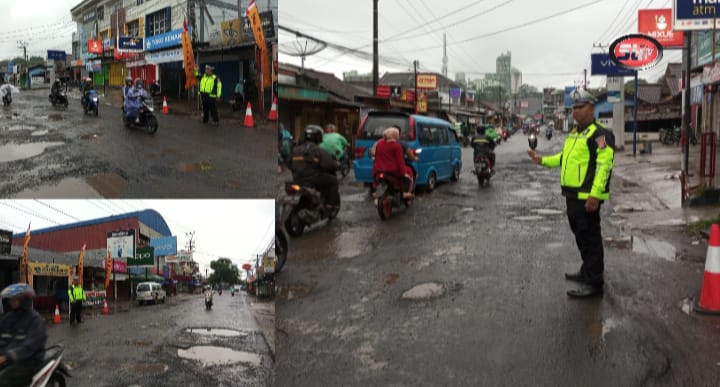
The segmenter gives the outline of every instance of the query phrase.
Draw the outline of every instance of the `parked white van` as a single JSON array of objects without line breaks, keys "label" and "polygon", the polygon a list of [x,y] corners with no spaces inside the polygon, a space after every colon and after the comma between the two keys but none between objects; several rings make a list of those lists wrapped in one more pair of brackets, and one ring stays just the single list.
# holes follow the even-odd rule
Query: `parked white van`
[{"label": "parked white van", "polygon": [[137,285],[136,292],[136,298],[140,305],[142,305],[146,302],[152,302],[156,304],[159,302],[165,303],[166,295],[160,284],[153,282],[142,282]]}]

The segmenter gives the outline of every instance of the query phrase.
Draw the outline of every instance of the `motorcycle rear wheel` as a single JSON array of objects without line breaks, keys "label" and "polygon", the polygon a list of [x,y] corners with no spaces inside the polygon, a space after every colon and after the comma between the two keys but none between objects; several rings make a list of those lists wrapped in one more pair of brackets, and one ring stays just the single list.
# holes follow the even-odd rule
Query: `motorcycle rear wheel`
[{"label": "motorcycle rear wheel", "polygon": [[296,237],[301,236],[304,230],[305,224],[299,218],[295,210],[287,219],[285,223],[286,230],[291,236]]},{"label": "motorcycle rear wheel", "polygon": [[93,112],[93,114],[96,118],[98,116],[99,112],[99,110],[97,106],[96,106],[92,108]]},{"label": "motorcycle rear wheel", "polygon": [[288,248],[288,242],[285,235],[282,231],[276,229],[275,240],[275,252],[277,259],[275,266],[275,273],[279,273],[282,269],[287,260]]},{"label": "motorcycle rear wheel", "polygon": [[155,116],[149,116],[146,118],[146,122],[145,129],[147,133],[152,134],[156,133],[158,129],[158,122]]},{"label": "motorcycle rear wheel", "polygon": [[377,207],[378,213],[380,217],[383,221],[388,219],[392,213],[392,198],[389,193],[385,191],[382,197],[377,199]]}]

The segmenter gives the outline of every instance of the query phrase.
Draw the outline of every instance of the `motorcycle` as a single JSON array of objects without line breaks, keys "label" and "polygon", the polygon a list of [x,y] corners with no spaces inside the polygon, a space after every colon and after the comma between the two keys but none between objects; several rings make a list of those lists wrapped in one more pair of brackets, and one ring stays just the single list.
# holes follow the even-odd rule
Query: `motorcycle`
[{"label": "motorcycle", "polygon": [[554,132],[550,129],[546,129],[546,139],[549,140],[552,138],[552,132]]},{"label": "motorcycle", "polygon": [[281,218],[286,229],[291,236],[296,237],[301,235],[306,227],[319,221],[327,219],[329,222],[336,217],[340,209],[339,205],[332,208],[327,208],[322,194],[317,189],[290,182],[286,182],[284,192],[277,203],[282,206],[282,211]]},{"label": "motorcycle", "polygon": [[218,291],[218,295],[221,295],[222,293],[222,288],[219,288]]},{"label": "motorcycle", "polygon": [[343,154],[343,155],[339,161],[340,165],[339,171],[343,179],[345,177],[349,174],[351,167],[351,163],[349,155],[349,153],[346,148]]},{"label": "motorcycle", "polygon": [[411,205],[413,200],[412,198],[406,199],[403,198],[403,188],[404,183],[401,178],[381,172],[376,175],[377,189],[376,188],[377,201],[377,209],[381,220],[386,220],[390,217],[393,208],[398,208],[404,205],[406,209]]},{"label": "motorcycle", "polygon": [[138,113],[140,119],[136,122],[134,118],[128,116],[123,109],[122,118],[123,116],[123,122],[126,128],[136,127],[139,128],[143,128],[148,134],[154,134],[158,128],[158,121],[154,114],[154,104],[152,98],[142,98],[142,101],[140,109]]},{"label": "motorcycle", "polygon": [[533,150],[535,150],[536,149],[538,144],[537,137],[534,133],[531,133],[528,137],[528,141],[529,147]]},{"label": "motorcycle", "polygon": [[474,163],[474,168],[473,172],[476,176],[480,186],[484,186],[487,181],[488,183],[490,179],[494,174],[494,169],[491,168],[491,163],[489,157],[486,155],[480,154],[475,158]]},{"label": "motorcycle", "polygon": [[275,273],[279,273],[282,269],[287,259],[289,239],[282,220],[281,211],[281,206],[277,204],[275,218],[276,222],[275,229],[275,253],[276,257],[275,268]]},{"label": "motorcycle", "polygon": [[505,143],[510,135],[509,130],[505,129],[503,129],[501,133],[502,141],[505,141]]},{"label": "motorcycle", "polygon": [[231,296],[234,296],[235,293],[234,284],[232,288],[231,286]]},{"label": "motorcycle", "polygon": [[3,105],[4,106],[8,106],[11,104],[12,100],[12,94],[10,90],[9,89],[6,91],[4,91],[4,93],[2,97]]},{"label": "motorcycle", "polygon": [[92,114],[97,117],[99,112],[98,98],[97,91],[91,88],[87,93],[86,98],[81,99],[81,104],[83,105],[84,113],[87,114],[93,113]]},{"label": "motorcycle", "polygon": [[[66,386],[66,380],[64,379],[71,377],[70,372],[71,368],[66,364],[62,360],[64,352],[64,348],[60,345],[55,345],[46,349],[45,357],[40,369],[36,371],[31,380],[30,387],[59,386]],[[4,369],[0,369],[0,380],[4,379],[3,378]]]},{"label": "motorcycle", "polygon": [[243,104],[244,100],[243,96],[241,94],[237,94],[233,93],[230,98],[230,102],[232,111],[234,112],[238,110],[240,110],[244,108]]},{"label": "motorcycle", "polygon": [[205,294],[205,304],[206,310],[211,310],[213,304],[211,292],[206,291]]},{"label": "motorcycle", "polygon": [[49,96],[49,100],[54,108],[57,105],[62,105],[66,108],[67,108],[69,104],[65,90],[61,90],[56,93],[57,94],[52,94],[52,92]]}]

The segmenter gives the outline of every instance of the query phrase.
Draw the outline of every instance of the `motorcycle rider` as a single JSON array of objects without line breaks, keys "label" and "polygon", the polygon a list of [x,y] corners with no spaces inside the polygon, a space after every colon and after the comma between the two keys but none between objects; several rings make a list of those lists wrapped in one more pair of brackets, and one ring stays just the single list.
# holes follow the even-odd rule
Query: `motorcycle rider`
[{"label": "motorcycle rider", "polygon": [[82,94],[83,92],[82,101],[82,105],[86,107],[88,100],[88,93],[89,91],[94,89],[94,87],[90,78],[88,77],[84,77],[83,79]]},{"label": "motorcycle rider", "polygon": [[0,319],[0,386],[29,386],[34,373],[40,368],[44,360],[47,336],[43,319],[32,307],[35,291],[28,285],[21,282],[7,286],[0,294],[0,298],[8,300],[9,309]]},{"label": "motorcycle rider", "polygon": [[125,79],[125,85],[123,88],[123,104],[126,99],[128,94],[128,93],[133,86],[133,80],[131,76],[129,74]]},{"label": "motorcycle rider", "polygon": [[284,166],[288,166],[290,162],[292,143],[293,137],[289,130],[287,130],[281,121],[278,128],[278,173],[282,173]]},{"label": "motorcycle rider", "polygon": [[373,176],[381,172],[392,175],[404,181],[403,192],[403,198],[408,199],[413,197],[413,170],[405,163],[403,146],[399,143],[400,135],[400,131],[395,127],[388,127],[383,133],[383,139],[376,146],[372,172]]},{"label": "motorcycle rider", "polygon": [[142,104],[142,100],[148,97],[147,93],[143,87],[143,82],[141,78],[136,78],[134,85],[128,92],[124,105],[126,114],[129,120],[135,118],[135,124],[140,123],[139,111]]},{"label": "motorcycle rider", "polygon": [[477,160],[479,156],[486,156],[490,161],[490,170],[492,174],[495,163],[495,155],[494,150],[496,143],[486,135],[484,126],[480,125],[477,129],[477,133],[472,139],[471,143],[474,151],[473,156],[473,160]]},{"label": "motorcycle rider", "polygon": [[12,89],[10,84],[2,82],[4,83],[1,85],[0,86],[0,97],[2,97],[4,99],[6,95],[11,95],[12,93]]},{"label": "motorcycle rider", "polygon": [[316,125],[309,125],[304,129],[303,143],[293,148],[290,168],[293,174],[293,180],[302,185],[308,185],[314,187],[319,190],[325,199],[325,208],[332,209],[339,206],[340,202],[338,183],[336,172],[338,168],[338,164],[330,154],[318,145],[322,142],[323,134],[323,129]]},{"label": "motorcycle rider", "polygon": [[343,135],[339,134],[335,125],[331,123],[326,125],[322,141],[319,145],[322,148],[332,155],[337,161],[341,161],[346,154],[345,150],[350,145]]},{"label": "motorcycle rider", "polygon": [[51,88],[51,95],[53,100],[56,101],[58,100],[59,94],[62,89],[62,87],[61,83],[59,79],[56,79],[53,84]]}]

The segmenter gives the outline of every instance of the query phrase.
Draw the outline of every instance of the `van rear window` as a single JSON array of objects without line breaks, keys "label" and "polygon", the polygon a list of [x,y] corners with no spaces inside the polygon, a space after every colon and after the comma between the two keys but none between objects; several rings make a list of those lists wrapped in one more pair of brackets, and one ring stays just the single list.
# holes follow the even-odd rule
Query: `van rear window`
[{"label": "van rear window", "polygon": [[360,136],[361,139],[367,139],[376,140],[381,138],[384,130],[393,125],[400,127],[400,136],[402,140],[406,140],[408,137],[409,117],[405,116],[377,116],[369,115],[366,120]]},{"label": "van rear window", "polygon": [[142,284],[138,286],[137,291],[149,291],[150,289],[149,285],[147,284]]}]

